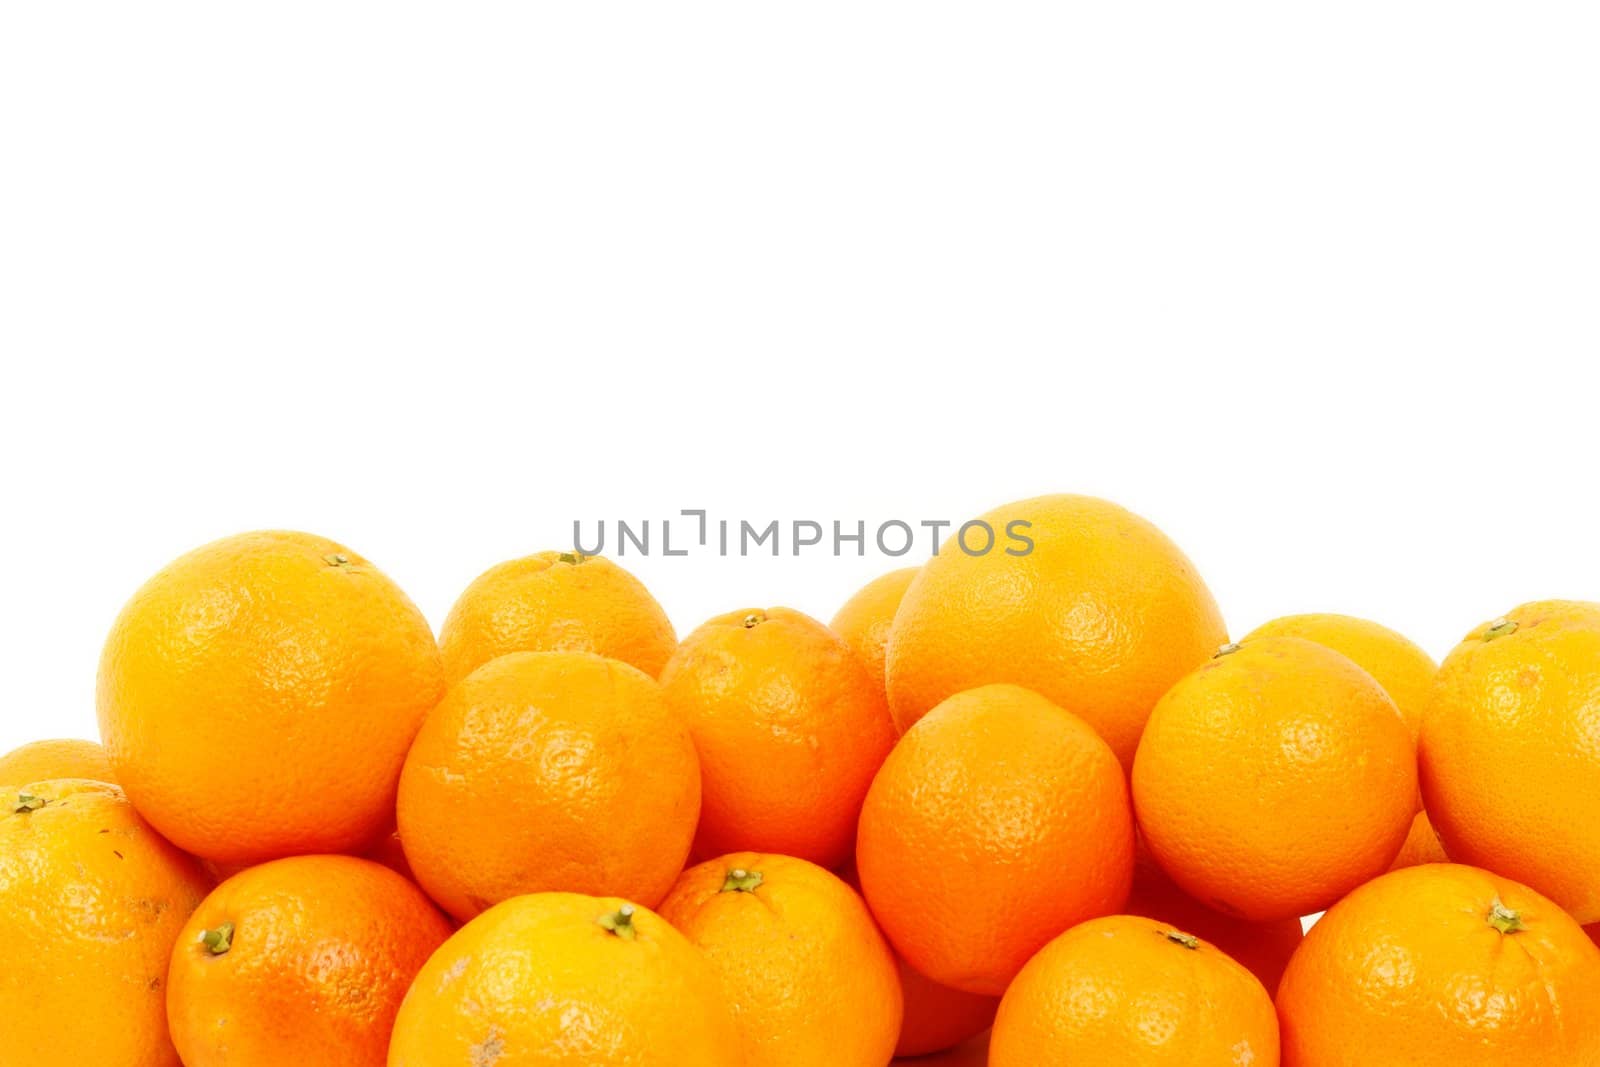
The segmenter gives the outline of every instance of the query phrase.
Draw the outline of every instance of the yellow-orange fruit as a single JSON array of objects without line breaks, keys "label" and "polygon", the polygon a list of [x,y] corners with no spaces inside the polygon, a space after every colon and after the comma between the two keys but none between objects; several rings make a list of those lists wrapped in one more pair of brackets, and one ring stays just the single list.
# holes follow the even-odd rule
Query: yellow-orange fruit
[{"label": "yellow-orange fruit", "polygon": [[102,746],[94,742],[74,739],[38,741],[23,745],[0,757],[0,784],[16,784],[68,778],[101,781],[115,784],[115,776]]},{"label": "yellow-orange fruit", "polygon": [[907,589],[921,568],[911,566],[885,574],[866,584],[844,604],[828,624],[862,660],[880,689],[886,689],[885,659],[889,632],[895,615]]},{"label": "yellow-orange fruit", "polygon": [[1399,854],[1391,865],[1390,870],[1432,863],[1445,863],[1449,860],[1426,813],[1420,811],[1414,818],[1412,826]]},{"label": "yellow-orange fruit", "polygon": [[895,1055],[899,1057],[923,1057],[961,1045],[991,1027],[1000,998],[969,993],[935,982],[911,967],[897,953],[896,960],[899,971],[905,1011]]}]

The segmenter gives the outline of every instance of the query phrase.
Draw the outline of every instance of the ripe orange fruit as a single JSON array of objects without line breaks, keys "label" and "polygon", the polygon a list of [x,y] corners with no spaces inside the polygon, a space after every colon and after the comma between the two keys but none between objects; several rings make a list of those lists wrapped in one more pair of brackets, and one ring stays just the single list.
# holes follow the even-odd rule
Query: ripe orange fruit
[{"label": "ripe orange fruit", "polygon": [[156,834],[114,785],[86,780],[56,780],[24,784],[0,797],[0,1021],[0,1067],[32,1067],[39,1064],[116,1065],[120,1067],[179,1067],[178,1055],[169,1038],[165,1010],[167,960],[180,929],[210,886],[197,863]]},{"label": "ripe orange fruit", "polygon": [[399,833],[416,879],[450,913],[462,921],[511,896],[551,890],[613,894],[652,906],[663,898],[684,866],[701,804],[698,762],[687,728],[669,713],[656,681],[625,663],[582,652],[522,652],[494,659],[456,685],[427,719],[407,759],[398,794]]},{"label": "ripe orange fruit", "polygon": [[841,607],[828,625],[866,664],[874,680],[881,689],[886,689],[885,660],[888,636],[894,617],[908,587],[921,568],[911,567],[897,570],[881,576],[865,585]]},{"label": "ripe orange fruit", "polygon": [[741,850],[790,854],[834,869],[849,859],[862,799],[880,763],[893,745],[895,735],[882,692],[856,655],[820,622],[788,608],[742,610],[714,618],[689,635],[662,674],[661,683],[671,710],[690,726],[701,761],[705,800],[694,854],[711,857]]},{"label": "ripe orange fruit", "polygon": [[1138,848],[1133,887],[1124,910],[1128,914],[1154,919],[1201,938],[1210,943],[1254,974],[1270,994],[1275,992],[1289,960],[1303,939],[1303,926],[1297,917],[1265,922],[1249,922],[1209,908],[1182,891],[1150,857],[1147,848]]},{"label": "ripe orange fruit", "polygon": [[253,863],[290,854],[355,851],[376,838],[391,815],[401,762],[421,720],[444,692],[439,657],[428,623],[404,593],[366,560],[332,541],[306,534],[271,531],[234,536],[197,549],[166,567],[135,594],[114,624],[101,660],[98,693],[100,727],[116,776],[142,814],[166,837],[190,852],[224,863]]},{"label": "ripe orange fruit", "polygon": [[[895,954],[904,1000],[904,1016],[895,1052],[896,1057],[920,1057],[954,1048],[992,1026],[999,1003],[999,998],[968,993],[936,982],[917,971]],[[981,1065],[984,1061],[980,1058],[972,1062]]]},{"label": "ripe orange fruit", "polygon": [[590,1067],[740,1067],[744,1061],[738,1033],[718,977],[702,953],[657,914],[619,899],[547,892],[516,898],[492,908],[456,932],[422,969],[401,1007],[392,1040],[388,1067],[563,1067],[580,1064]]},{"label": "ripe orange fruit", "polygon": [[1023,969],[1002,1000],[991,1040],[989,1067],[1061,1067],[1091,1063],[1099,1067],[1141,1067],[1211,1065],[1277,1066],[1279,1059],[1278,1027],[1271,998],[1249,971],[1205,941],[1165,923],[1143,917],[1113,916],[1085,922],[1054,939]]},{"label": "ripe orange fruit", "polygon": [[1399,854],[1390,866],[1390,870],[1433,863],[1445,863],[1449,860],[1426,813],[1418,812],[1414,818],[1411,828]]},{"label": "ripe orange fruit", "polygon": [[1457,861],[1483,867],[1525,883],[1551,897],[1582,922],[1600,922],[1600,769],[1600,605],[1561,601],[1528,604],[1472,632],[1443,662],[1423,728],[1420,753],[1422,787],[1427,809],[1446,852]]},{"label": "ripe orange fruit", "polygon": [[739,852],[685,870],[659,912],[704,952],[721,978],[743,1038],[749,1067],[812,1067],[823,1062],[845,1067],[884,1067],[893,1054],[902,1022],[902,994],[894,958],[860,896],[838,877],[807,861],[784,856]]},{"label": "ripe orange fruit", "polygon": [[72,778],[115,783],[115,777],[103,748],[98,743],[74,739],[36,741],[26,744],[0,757],[0,783],[20,785],[33,782]]},{"label": "ripe orange fruit", "polygon": [[1390,866],[1405,840],[1416,805],[1415,753],[1408,730],[1383,688],[1349,659],[1317,643],[1279,636],[1226,647],[1216,658],[1174,686],[1152,713],[1132,771],[1133,796],[1141,830],[1152,856],[1185,892],[1213,908],[1256,922],[1293,918],[1321,910]]},{"label": "ripe orange fruit", "polygon": [[874,780],[862,811],[857,859],[864,894],[890,941],[911,966],[939,983],[977,994],[998,995],[1034,953],[1058,933],[1080,921],[1119,910],[1128,895],[1133,870],[1133,828],[1125,778],[1111,750],[1085,723],[1036,694],[1013,685],[989,685],[950,697],[903,735]]},{"label": "ripe orange fruit", "polygon": [[[1011,503],[981,517],[997,534],[994,550],[974,556],[951,543],[926,564],[908,589],[891,628],[887,656],[888,693],[895,720],[902,731],[939,702],[955,693],[989,683],[1012,682],[1033,690],[1091,724],[1126,765],[1131,763],[1147,715],[1164,692],[1227,639],[1216,603],[1187,557],[1152,524],[1114,504],[1084,496],[1054,495]],[[1008,529],[1032,538],[1033,549],[1025,555],[1009,555]],[[974,548],[984,543],[981,533],[974,533]]]},{"label": "ripe orange fruit", "polygon": [[422,892],[399,875],[373,862],[346,856],[304,856],[257,865],[219,885],[194,912],[172,951],[168,988],[168,1012],[172,1036],[186,1067],[384,1067],[395,1014],[418,969],[451,933],[449,924]]},{"label": "ripe orange fruit", "polygon": [[1508,1064],[1592,1065],[1600,1063],[1600,951],[1586,939],[1580,927],[1553,903],[1527,887],[1479,869],[1454,865],[1430,865],[1395,871],[1365,885],[1337,904],[1313,927],[1289,967],[1278,994],[1285,1067],[1503,1067]]},{"label": "ripe orange fruit", "polygon": [[475,579],[460,596],[444,622],[439,639],[447,680],[452,685],[494,658],[517,651],[560,651],[591,652],[627,663],[656,678],[676,647],[676,633],[664,610],[637,578],[608,559],[576,553],[543,552],[498,564]]}]

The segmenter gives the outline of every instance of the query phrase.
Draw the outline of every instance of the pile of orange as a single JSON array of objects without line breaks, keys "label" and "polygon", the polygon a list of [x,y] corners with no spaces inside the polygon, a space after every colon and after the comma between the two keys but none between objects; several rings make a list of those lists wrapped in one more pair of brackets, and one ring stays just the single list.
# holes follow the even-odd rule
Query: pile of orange
[{"label": "pile of orange", "polygon": [[1600,603],[1536,601],[1476,626],[1442,662],[1376,622],[1330,614],[1284,616],[1234,639],[1194,565],[1155,526],[1110,502],[1064,494],[1019,501],[981,517],[992,529],[1027,529],[1031,552],[947,550],[868,584],[826,624],[790,608],[739,608],[680,638],[647,588],[617,564],[571,551],[497,565],[465,590],[438,635],[397,585],[352,549],[312,535],[271,531],[228,538],[182,556],[143,585],[113,624],[98,672],[100,743],[45,740],[0,757],[0,1067],[82,1064],[116,1067],[798,1067],[1151,1065],[1289,1067],[1600,1066],[1600,899]]}]

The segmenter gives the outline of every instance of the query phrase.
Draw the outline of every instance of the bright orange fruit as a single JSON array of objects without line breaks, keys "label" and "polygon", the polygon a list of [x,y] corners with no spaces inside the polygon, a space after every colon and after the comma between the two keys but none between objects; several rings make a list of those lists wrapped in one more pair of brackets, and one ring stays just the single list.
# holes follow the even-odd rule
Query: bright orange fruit
[{"label": "bright orange fruit", "polygon": [[979,995],[998,995],[1034,953],[1059,932],[1080,921],[1119,910],[1126,899],[1132,878],[1134,838],[1126,781],[1112,751],[1088,725],[1037,694],[1013,685],[990,685],[953,696],[921,719],[902,737],[874,780],[861,815],[857,865],[865,896],[890,941],[911,966],[940,983]]},{"label": "bright orange fruit", "polygon": [[[888,693],[895,720],[903,731],[947,696],[989,683],[1014,683],[1033,690],[1093,725],[1125,765],[1130,765],[1145,721],[1158,699],[1173,683],[1206,660],[1227,638],[1216,604],[1190,561],[1151,523],[1109,502],[1082,496],[1056,495],[1015,502],[980,517],[997,535],[994,549],[976,556],[951,543],[925,565],[907,591],[891,628],[887,654]],[[1016,540],[1007,537],[1008,528],[1031,538],[1033,549],[1022,556]],[[973,547],[982,547],[982,534],[972,534]]]},{"label": "bright orange fruit", "polygon": [[1256,922],[1294,918],[1324,909],[1355,887],[1387,870],[1405,840],[1415,810],[1416,766],[1410,735],[1390,698],[1371,676],[1340,654],[1301,638],[1277,637],[1233,645],[1173,687],[1152,713],[1133,768],[1132,785],[1139,825],[1152,856],[1185,892],[1211,907]]},{"label": "bright orange fruit", "polygon": [[659,913],[699,947],[721,977],[745,1044],[748,1067],[812,1067],[825,1063],[843,1067],[883,1067],[894,1053],[902,1021],[902,994],[893,954],[856,891],[830,872],[806,861],[783,856],[739,852],[687,869],[662,905]]},{"label": "bright orange fruit", "polygon": [[704,786],[703,812],[694,851],[699,857],[753,850],[791,855],[834,869],[849,860],[860,806],[874,774],[896,737],[882,693],[854,652],[821,623],[789,608],[746,609],[714,618],[689,635],[662,674],[661,683],[670,708],[691,730],[700,757]]},{"label": "bright orange fruit", "polygon": [[1600,605],[1566,601],[1527,604],[1475,630],[1444,660],[1423,727],[1420,754],[1422,787],[1427,809],[1446,852],[1455,860],[1483,867],[1520,881],[1549,896],[1583,922],[1600,922],[1600,757]]},{"label": "bright orange fruit", "polygon": [[515,898],[487,911],[459,930],[423,967],[400,1009],[390,1049],[389,1067],[712,1067],[741,1067],[744,1061],[739,1035],[720,980],[705,956],[656,913],[622,900],[546,892]]},{"label": "bright orange fruit", "polygon": [[1399,854],[1391,865],[1390,870],[1432,863],[1450,862],[1425,811],[1418,812],[1414,818],[1411,828]]},{"label": "bright orange fruit", "polygon": [[889,632],[896,612],[912,580],[920,571],[920,567],[908,567],[881,576],[865,585],[840,608],[828,625],[862,658],[880,689],[886,689],[885,659]]},{"label": "bright orange fruit", "polygon": [[0,1043],[0,1067],[36,1067],[40,1064],[179,1067],[179,1057],[169,1037],[165,1009],[167,962],[180,929],[210,887],[198,863],[155,834],[115,785],[87,780],[56,780],[24,784],[0,796]]},{"label": "bright orange fruit", "polygon": [[1213,1065],[1276,1067],[1279,1061],[1278,1027],[1271,998],[1249,971],[1202,939],[1161,922],[1143,917],[1111,916],[1086,922],[1057,937],[1029,962],[1004,995],[994,1027],[988,1063],[992,1067],[1143,1067]]},{"label": "bright orange fruit", "polygon": [[99,727],[118,780],[144,816],[175,845],[226,864],[247,864],[291,854],[356,851],[375,840],[391,818],[400,766],[422,719],[444,693],[439,655],[427,622],[403,592],[365,559],[332,541],[306,534],[274,531],[239,535],[199,548],[166,567],[133,596],[114,625],[102,655],[98,688]]},{"label": "bright orange fruit", "polygon": [[257,865],[219,885],[191,916],[172,953],[168,987],[168,1011],[172,1035],[186,1067],[384,1067],[390,1034],[400,1003],[418,970],[451,933],[450,924],[417,887],[389,869],[365,860],[343,856],[305,856]]},{"label": "bright orange fruit", "polygon": [[1285,1067],[1504,1067],[1511,1064],[1588,1065],[1600,1064],[1600,953],[1574,921],[1549,900],[1521,884],[1475,868],[1453,865],[1431,865],[1403,869],[1373,880],[1334,906],[1312,929],[1287,970],[1278,995]]},{"label": "bright orange fruit", "polygon": [[399,788],[398,830],[415,878],[451,914],[463,921],[509,897],[541,891],[603,892],[653,906],[665,896],[685,863],[697,824],[701,790],[698,760],[687,727],[669,712],[657,683],[641,671],[622,662],[583,652],[520,652],[494,659],[457,684],[427,719],[407,759]]},{"label": "bright orange fruit", "polygon": [[26,744],[0,757],[0,783],[17,784],[66,778],[83,779],[115,783],[115,776],[102,746],[94,742],[73,739],[39,741]]}]

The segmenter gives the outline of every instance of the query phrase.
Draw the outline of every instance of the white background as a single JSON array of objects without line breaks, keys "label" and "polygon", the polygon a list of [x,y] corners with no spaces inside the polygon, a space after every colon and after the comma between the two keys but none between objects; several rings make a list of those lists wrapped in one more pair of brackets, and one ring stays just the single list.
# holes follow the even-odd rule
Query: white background
[{"label": "white background", "polygon": [[[1600,339],[1600,16],[1593,5],[1443,3],[991,5],[319,4],[12,4],[0,9],[0,608],[0,751],[34,736],[94,735],[93,678],[101,639],[124,598],[165,560],[209,538],[264,525],[309,528],[346,541],[388,570],[438,623],[461,586],[498,559],[568,543],[572,519],[660,517],[691,506],[732,518],[961,519],[1010,498],[1063,489],[1105,494],[1156,520],[1197,560],[1237,633],[1289,610],[1348,610],[1397,626],[1440,655],[1472,624],[1535,596],[1599,597],[1595,360]],[[685,631],[713,612],[781,602],[827,617],[855,587],[897,560],[652,558],[633,564]]]}]

